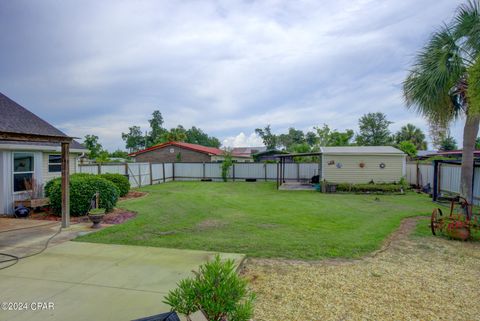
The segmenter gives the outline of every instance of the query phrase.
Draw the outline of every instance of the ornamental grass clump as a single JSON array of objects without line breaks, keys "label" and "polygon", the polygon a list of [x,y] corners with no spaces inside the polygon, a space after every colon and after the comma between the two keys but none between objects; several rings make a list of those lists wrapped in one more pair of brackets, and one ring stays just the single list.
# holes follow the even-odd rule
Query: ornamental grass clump
[{"label": "ornamental grass clump", "polygon": [[246,280],[242,278],[236,273],[234,260],[230,260],[222,261],[218,254],[213,261],[203,264],[193,278],[188,278],[180,281],[177,288],[169,292],[163,302],[171,306],[173,311],[186,315],[187,320],[191,321],[190,314],[200,310],[209,321],[246,321],[252,318],[253,312],[253,308],[254,294],[248,289]]}]

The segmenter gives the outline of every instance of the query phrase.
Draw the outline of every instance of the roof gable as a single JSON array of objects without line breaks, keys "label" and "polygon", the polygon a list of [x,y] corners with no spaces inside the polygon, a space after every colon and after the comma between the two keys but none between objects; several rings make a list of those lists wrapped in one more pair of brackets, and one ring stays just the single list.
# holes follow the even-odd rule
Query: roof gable
[{"label": "roof gable", "polygon": [[50,124],[28,110],[6,96],[0,92],[0,116],[0,132],[37,135],[63,137],[68,137],[67,135]]},{"label": "roof gable", "polygon": [[206,154],[211,155],[223,155],[224,152],[220,149],[212,147],[203,146],[201,145],[182,142],[165,142],[167,143],[163,143],[155,145],[146,149],[145,149],[129,154],[129,156],[136,156],[140,154],[144,153],[158,149],[163,148],[170,146],[175,146]]}]

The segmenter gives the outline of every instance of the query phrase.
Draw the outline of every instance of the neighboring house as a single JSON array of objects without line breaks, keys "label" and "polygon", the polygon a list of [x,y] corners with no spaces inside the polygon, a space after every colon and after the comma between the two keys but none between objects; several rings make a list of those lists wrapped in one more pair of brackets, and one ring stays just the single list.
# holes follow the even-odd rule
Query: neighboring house
[{"label": "neighboring house", "polygon": [[321,147],[320,156],[321,180],[338,183],[367,183],[371,181],[376,183],[387,182],[397,182],[406,175],[406,154],[396,148],[389,146],[351,146],[347,147]]},{"label": "neighboring house", "polygon": [[258,154],[256,153],[264,152],[266,149],[266,147],[262,146],[264,147],[236,147],[232,149],[231,153],[239,156],[250,157],[253,159],[253,155]]},{"label": "neighboring house", "polygon": [[[168,142],[160,144],[129,154],[129,156],[133,158],[135,162],[165,163],[178,162],[221,162],[224,158],[224,151],[217,148],[182,142]],[[253,160],[250,156],[239,155],[232,153],[233,162],[249,162]]]},{"label": "neighboring house", "polygon": [[[60,144],[55,143],[32,141],[18,141],[0,140],[0,214],[12,214],[14,209],[14,201],[29,198],[31,193],[30,186],[35,185],[39,193],[43,194],[43,185],[52,178],[61,176],[61,149]],[[38,136],[67,137],[64,133],[7,97],[0,93],[0,132],[16,133],[29,135],[33,137]],[[86,148],[74,140],[70,145],[69,165],[71,173],[76,173],[79,156],[87,152]]]}]

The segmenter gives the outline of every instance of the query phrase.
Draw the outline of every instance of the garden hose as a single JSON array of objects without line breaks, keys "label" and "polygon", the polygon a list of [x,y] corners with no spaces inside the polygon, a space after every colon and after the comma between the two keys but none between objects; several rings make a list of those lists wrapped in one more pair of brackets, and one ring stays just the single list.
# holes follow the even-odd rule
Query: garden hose
[{"label": "garden hose", "polygon": [[22,256],[17,256],[12,254],[0,252],[0,256],[5,256],[9,258],[1,261],[0,260],[0,264],[2,264],[8,262],[12,262],[12,263],[6,266],[0,267],[0,270],[2,270],[10,267],[18,263],[20,259],[22,259],[34,256],[40,254],[45,251],[48,247],[48,246],[52,239],[58,235],[62,231],[63,227],[61,225],[60,228],[53,235],[48,238],[44,245],[44,246],[40,251],[26,255]]}]

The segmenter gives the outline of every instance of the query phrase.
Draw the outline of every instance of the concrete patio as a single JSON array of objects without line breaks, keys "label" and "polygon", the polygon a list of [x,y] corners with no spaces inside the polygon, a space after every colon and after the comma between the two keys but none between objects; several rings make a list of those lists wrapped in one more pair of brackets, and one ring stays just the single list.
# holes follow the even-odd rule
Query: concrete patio
[{"label": "concrete patio", "polygon": [[[168,311],[169,307],[162,302],[165,295],[180,279],[192,275],[190,272],[216,254],[211,252],[145,247],[64,241],[67,236],[60,234],[58,240],[42,254],[21,260],[15,265],[0,271],[0,293],[2,293],[2,302],[25,302],[29,308],[24,311],[6,311],[0,308],[0,320],[129,320]],[[21,254],[26,252],[25,243],[20,242],[21,247],[17,248],[10,241],[8,247],[1,247],[14,231],[0,233],[0,252]],[[55,231],[58,223],[42,225],[34,229],[16,230],[34,234],[38,232],[43,235],[45,228]],[[40,240],[46,240],[42,235],[36,242],[30,240],[28,248],[31,251],[42,246]],[[33,302],[45,303],[47,308],[43,310],[32,311],[31,306]],[[239,264],[243,259],[243,255],[235,254],[220,254],[225,258],[234,258]],[[72,235],[81,231],[82,227],[73,225],[73,230],[61,232]]]}]

